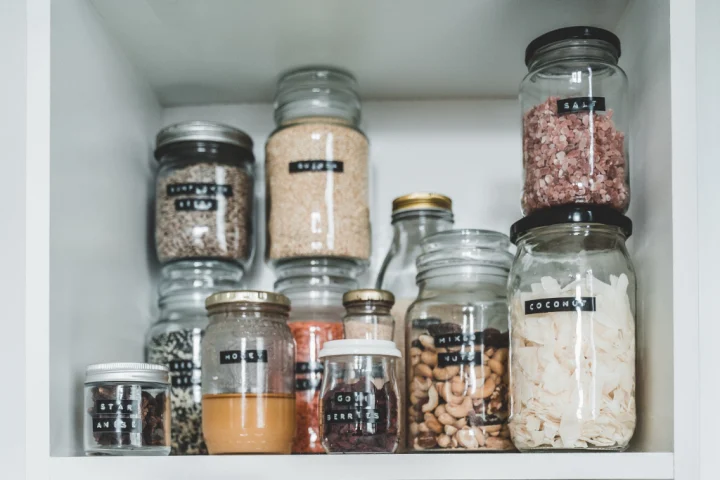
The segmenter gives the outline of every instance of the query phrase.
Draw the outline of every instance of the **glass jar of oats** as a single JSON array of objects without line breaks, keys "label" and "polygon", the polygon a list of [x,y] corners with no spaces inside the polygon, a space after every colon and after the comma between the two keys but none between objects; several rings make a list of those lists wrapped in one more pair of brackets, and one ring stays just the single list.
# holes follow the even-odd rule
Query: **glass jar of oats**
[{"label": "glass jar of oats", "polygon": [[267,222],[268,242],[266,257],[273,266],[283,259],[301,257],[339,257],[351,259],[363,266],[367,265],[371,251],[368,188],[368,140],[359,127],[361,107],[355,77],[341,70],[326,68],[303,68],[285,74],[279,79],[275,101],[275,118],[277,127],[266,143]]}]

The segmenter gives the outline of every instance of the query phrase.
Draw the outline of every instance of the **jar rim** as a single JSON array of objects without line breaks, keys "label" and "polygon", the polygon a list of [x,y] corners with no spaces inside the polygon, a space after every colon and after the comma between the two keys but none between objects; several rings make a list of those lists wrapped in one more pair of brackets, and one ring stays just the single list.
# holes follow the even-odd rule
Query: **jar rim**
[{"label": "jar rim", "polygon": [[478,267],[503,270],[508,273],[514,256],[509,252],[510,244],[509,238],[505,234],[491,230],[471,229],[455,229],[436,233],[429,236],[422,240],[421,244],[422,252],[418,257],[416,263],[418,272],[417,279],[424,278],[428,272],[437,269],[451,267]]},{"label": "jar rim", "polygon": [[290,307],[290,301],[287,296],[280,293],[255,290],[232,290],[228,291],[218,292],[208,297],[205,303],[207,309],[209,313],[219,307],[237,305],[246,305],[255,306],[266,305],[279,307],[285,310],[289,311]]},{"label": "jar rim", "polygon": [[133,362],[113,362],[107,363],[91,364],[86,367],[86,372],[85,383],[110,382],[137,382],[158,383],[165,384],[169,383],[169,370],[167,366],[147,363]]},{"label": "jar rim", "polygon": [[613,208],[605,205],[583,204],[569,204],[567,205],[555,206],[537,210],[513,224],[510,230],[510,240],[516,245],[526,234],[536,229],[546,227],[558,225],[601,225],[617,228],[618,232],[626,238],[631,236],[633,227],[631,219]]},{"label": "jar rim", "polygon": [[437,193],[416,192],[396,197],[392,202],[392,215],[402,212],[421,210],[439,210],[452,212],[452,199],[445,195]]},{"label": "jar rim", "polygon": [[401,353],[394,342],[389,340],[359,339],[343,339],[341,340],[334,340],[325,342],[318,355],[319,359],[330,357],[354,355],[364,356],[369,355],[385,356],[401,358]]},{"label": "jar rim", "polygon": [[536,55],[551,46],[556,46],[561,43],[576,43],[586,41],[592,41],[601,42],[619,58],[621,54],[621,43],[617,35],[603,28],[587,26],[571,26],[553,30],[537,37],[528,44],[525,53],[525,63],[528,68]]},{"label": "jar rim", "polygon": [[193,143],[200,142],[214,142],[238,147],[248,151],[252,154],[253,146],[253,142],[250,136],[242,130],[223,123],[217,122],[198,120],[193,120],[172,124],[162,129],[157,133],[156,140],[155,158],[160,161],[168,148],[174,145],[187,142]]}]

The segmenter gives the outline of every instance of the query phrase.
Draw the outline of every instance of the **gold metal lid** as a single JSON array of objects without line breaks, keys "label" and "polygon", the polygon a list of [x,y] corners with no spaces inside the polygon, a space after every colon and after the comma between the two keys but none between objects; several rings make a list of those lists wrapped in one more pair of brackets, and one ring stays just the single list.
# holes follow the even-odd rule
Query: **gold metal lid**
[{"label": "gold metal lid", "polygon": [[390,292],[385,290],[375,289],[359,289],[355,290],[350,290],[343,295],[343,305],[359,302],[367,302],[369,301],[390,303],[391,305],[395,303],[395,296]]},{"label": "gold metal lid", "polygon": [[270,304],[290,308],[290,299],[282,294],[273,292],[246,290],[238,290],[236,291],[227,291],[215,293],[207,298],[205,303],[206,309],[210,310],[211,308],[223,305],[243,303],[248,304]]},{"label": "gold metal lid", "polygon": [[395,198],[392,203],[392,207],[393,213],[403,210],[416,209],[440,209],[452,211],[452,200],[448,197],[444,195],[435,193],[412,193]]}]

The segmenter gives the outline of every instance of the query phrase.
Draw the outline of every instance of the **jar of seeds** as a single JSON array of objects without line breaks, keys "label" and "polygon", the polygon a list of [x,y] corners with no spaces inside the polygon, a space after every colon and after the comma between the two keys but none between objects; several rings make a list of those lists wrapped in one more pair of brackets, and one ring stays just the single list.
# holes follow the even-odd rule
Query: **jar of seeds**
[{"label": "jar of seeds", "polygon": [[158,132],[155,156],[161,164],[157,176],[155,234],[157,254],[161,263],[190,259],[195,260],[215,259],[234,262],[244,267],[250,263],[253,251],[253,164],[252,141],[248,135],[238,129],[218,123],[201,121],[192,121],[172,125]]},{"label": "jar of seeds", "polygon": [[171,413],[172,417],[172,455],[188,455],[207,454],[202,432],[201,351],[201,340],[208,323],[205,301],[207,297],[218,291],[234,288],[238,288],[242,274],[241,268],[234,263],[213,261],[179,261],[167,265],[163,268],[159,288],[159,301],[160,313],[158,322],[148,332],[146,343],[147,362],[169,367]]},{"label": "jar of seeds", "polygon": [[277,127],[266,143],[267,221],[268,237],[267,258],[273,264],[280,260],[297,257],[340,257],[352,259],[363,265],[367,264],[370,254],[370,230],[368,188],[368,140],[359,127],[361,107],[355,77],[341,70],[325,68],[304,68],[286,74],[280,78],[275,99],[275,118]]}]

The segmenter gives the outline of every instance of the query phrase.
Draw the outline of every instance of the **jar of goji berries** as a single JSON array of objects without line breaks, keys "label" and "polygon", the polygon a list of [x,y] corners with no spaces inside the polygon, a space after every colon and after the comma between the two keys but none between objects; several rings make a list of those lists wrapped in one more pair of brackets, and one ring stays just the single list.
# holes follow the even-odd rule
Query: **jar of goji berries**
[{"label": "jar of goji berries", "polygon": [[529,72],[520,85],[520,99],[523,117],[523,154],[524,186],[521,204],[525,215],[542,208],[564,204],[583,203],[608,205],[622,212],[627,210],[630,199],[628,153],[628,113],[627,100],[628,82],[625,73],[617,64],[621,52],[620,41],[613,33],[599,28],[578,26],[551,31],[533,40],[526,49],[525,60]]},{"label": "jar of goji berries", "polygon": [[277,266],[278,279],[275,285],[275,290],[287,296],[291,300],[292,308],[288,324],[295,340],[296,347],[295,368],[296,430],[293,453],[324,453],[319,434],[318,406],[320,389],[323,373],[323,366],[318,357],[319,352],[325,342],[343,338],[343,329],[342,318],[345,312],[342,301],[343,293],[357,287],[358,268],[356,262],[334,258],[299,258],[280,262]]}]

